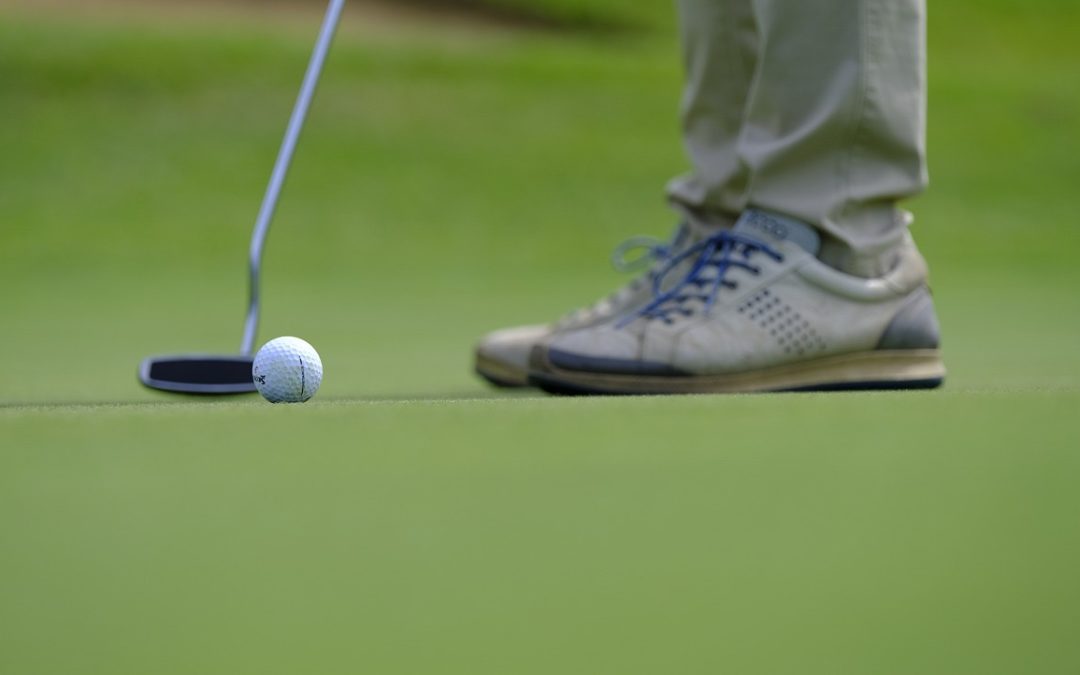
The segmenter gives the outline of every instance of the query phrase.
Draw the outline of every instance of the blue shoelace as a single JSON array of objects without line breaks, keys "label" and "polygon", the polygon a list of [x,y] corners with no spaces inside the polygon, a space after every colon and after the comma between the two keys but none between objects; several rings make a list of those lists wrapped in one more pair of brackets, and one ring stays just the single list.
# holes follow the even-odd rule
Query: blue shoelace
[{"label": "blue shoelace", "polygon": [[[722,231],[667,259],[663,267],[657,271],[653,279],[653,300],[638,311],[625,317],[618,322],[617,327],[621,328],[639,318],[650,320],[660,320],[670,324],[674,314],[693,315],[693,310],[682,306],[687,301],[698,300],[704,303],[706,314],[710,311],[721,288],[736,289],[737,282],[727,279],[726,275],[732,269],[738,268],[746,270],[755,276],[760,274],[761,268],[751,263],[751,258],[759,252],[778,262],[784,261],[781,253],[759,240],[728,231]],[[691,258],[694,262],[684,278],[667,291],[661,291],[665,277],[683,262]]]}]

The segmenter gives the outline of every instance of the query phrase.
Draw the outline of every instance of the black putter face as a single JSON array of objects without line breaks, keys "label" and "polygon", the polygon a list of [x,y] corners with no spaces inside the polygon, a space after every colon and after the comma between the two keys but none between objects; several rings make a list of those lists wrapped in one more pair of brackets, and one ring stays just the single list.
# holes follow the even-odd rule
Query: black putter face
[{"label": "black putter face", "polygon": [[173,392],[214,395],[247,393],[256,391],[252,377],[253,357],[241,355],[179,355],[173,356],[149,357],[140,364],[139,379],[146,387]]}]

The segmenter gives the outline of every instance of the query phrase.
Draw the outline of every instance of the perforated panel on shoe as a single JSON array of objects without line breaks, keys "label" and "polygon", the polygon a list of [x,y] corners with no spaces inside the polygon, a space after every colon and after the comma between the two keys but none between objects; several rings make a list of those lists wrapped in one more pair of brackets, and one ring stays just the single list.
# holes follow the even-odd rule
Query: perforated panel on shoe
[{"label": "perforated panel on shoe", "polygon": [[814,354],[825,350],[826,343],[809,322],[800,313],[785,302],[774,292],[769,289],[763,289],[737,306],[738,313],[755,322],[760,328],[769,333],[786,354],[801,356]]}]

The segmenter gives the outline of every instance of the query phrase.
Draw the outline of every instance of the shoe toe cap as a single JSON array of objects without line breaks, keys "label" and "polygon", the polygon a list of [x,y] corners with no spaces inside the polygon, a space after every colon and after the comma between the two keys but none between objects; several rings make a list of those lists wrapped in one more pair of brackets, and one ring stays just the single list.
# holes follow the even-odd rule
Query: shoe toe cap
[{"label": "shoe toe cap", "polygon": [[549,351],[571,354],[587,357],[598,357],[633,360],[640,357],[640,341],[638,337],[626,331],[618,330],[605,326],[596,328],[558,333],[548,343]]},{"label": "shoe toe cap", "polygon": [[682,375],[680,371],[667,364],[645,360],[641,356],[641,340],[639,336],[627,331],[605,326],[601,328],[566,333],[555,336],[547,346],[547,361],[556,368],[576,371],[648,375]]},{"label": "shoe toe cap", "polygon": [[502,366],[523,372],[527,370],[530,353],[533,347],[547,337],[550,331],[548,325],[530,325],[510,328],[495,331],[483,337],[477,346],[476,351],[478,359],[496,362]]}]

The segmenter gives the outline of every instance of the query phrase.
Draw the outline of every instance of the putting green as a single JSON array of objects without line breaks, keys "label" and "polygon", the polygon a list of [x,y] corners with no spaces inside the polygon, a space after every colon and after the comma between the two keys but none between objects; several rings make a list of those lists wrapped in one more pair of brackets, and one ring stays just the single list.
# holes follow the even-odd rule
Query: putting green
[{"label": "putting green", "polygon": [[488,328],[552,317],[621,283],[604,261],[618,238],[641,232],[662,235],[673,220],[660,199],[662,182],[685,166],[677,140],[678,55],[665,31],[608,37],[517,33],[350,14],[331,61],[268,245],[264,337],[298,333],[321,349],[327,374],[319,399],[303,406],[168,397],[137,386],[134,366],[148,353],[235,350],[242,328],[247,237],[319,16],[317,9],[252,18],[243,10],[57,12],[23,3],[0,11],[0,315],[5,318],[0,384],[0,671],[16,673],[838,673],[1057,673],[1080,668],[1077,511],[1080,507],[1080,302],[1072,138],[1080,111],[1073,32],[1080,10],[1050,2],[954,0],[931,7],[931,192],[914,203],[916,235],[933,268],[950,378],[939,392],[567,400],[489,391],[469,373],[471,342]]}]

